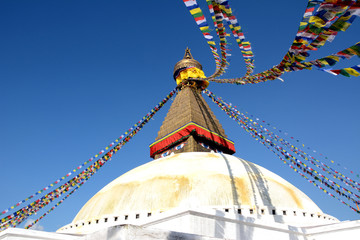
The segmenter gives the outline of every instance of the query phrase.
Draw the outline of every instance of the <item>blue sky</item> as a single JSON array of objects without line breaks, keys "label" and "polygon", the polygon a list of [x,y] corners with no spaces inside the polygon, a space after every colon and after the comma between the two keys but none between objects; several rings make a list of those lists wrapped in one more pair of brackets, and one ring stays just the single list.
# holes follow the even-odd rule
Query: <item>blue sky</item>
[{"label": "blue sky", "polygon": [[[209,49],[193,19],[182,1],[117,1],[77,0],[33,1],[5,0],[0,2],[0,112],[0,162],[1,190],[0,205],[1,211],[52,182],[85,161],[122,134],[152,108],[176,86],[172,77],[173,67],[183,56],[185,48],[189,47],[195,59],[202,63],[206,76],[213,73],[215,65]],[[209,89],[238,107],[268,122],[333,160],[359,173],[360,129],[359,125],[360,79],[335,76],[316,70],[283,74],[284,82],[277,80],[259,84],[241,86],[211,83]],[[307,3],[305,0],[295,1],[276,0],[272,1],[231,1],[230,3],[247,39],[251,42],[255,58],[255,73],[268,69],[280,61],[292,43]],[[51,214],[41,221],[40,225],[47,231],[53,231],[70,222],[87,200],[108,183],[120,175],[135,167],[150,161],[148,146],[155,138],[170,105],[167,104],[142,131],[87,183]],[[324,212],[343,220],[359,220],[359,215],[314,187],[290,170],[271,152],[255,141],[213,104],[209,103],[223,126],[229,138],[233,140],[237,151],[235,155],[265,167],[285,178],[312,198]],[[311,55],[310,60],[337,52],[359,42],[360,36],[358,18],[346,33],[340,32],[335,40]],[[233,43],[230,69],[223,77],[239,77],[246,71],[239,49]],[[340,63],[339,68],[359,64],[358,58]],[[199,1],[201,6],[205,6],[205,1]]]}]

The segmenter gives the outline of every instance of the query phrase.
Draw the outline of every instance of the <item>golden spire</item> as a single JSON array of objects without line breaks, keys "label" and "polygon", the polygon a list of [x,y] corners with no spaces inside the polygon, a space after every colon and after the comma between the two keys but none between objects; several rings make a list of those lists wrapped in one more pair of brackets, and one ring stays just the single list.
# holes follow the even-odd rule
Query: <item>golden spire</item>
[{"label": "golden spire", "polygon": [[183,59],[176,63],[174,70],[174,78],[181,88],[174,100],[163,122],[155,142],[150,145],[150,156],[155,159],[171,153],[192,152],[201,152],[220,151],[232,155],[235,151],[234,143],[227,138],[223,129],[201,94],[201,90],[207,87],[208,82],[200,80],[191,80],[195,78],[205,78],[201,65],[198,61],[194,60],[189,49],[187,48]]}]

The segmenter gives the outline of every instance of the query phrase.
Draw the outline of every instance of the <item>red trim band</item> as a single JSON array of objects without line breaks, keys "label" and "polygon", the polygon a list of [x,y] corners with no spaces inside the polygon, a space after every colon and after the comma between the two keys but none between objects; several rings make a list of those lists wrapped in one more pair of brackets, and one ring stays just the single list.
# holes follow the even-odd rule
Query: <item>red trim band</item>
[{"label": "red trim band", "polygon": [[223,152],[231,154],[235,153],[235,148],[233,142],[205,128],[195,123],[190,122],[157,141],[150,145],[150,157],[154,158],[156,154],[160,154],[165,151],[175,145],[173,144],[178,144],[186,140],[191,135],[204,139],[208,142],[211,142],[220,147]]}]

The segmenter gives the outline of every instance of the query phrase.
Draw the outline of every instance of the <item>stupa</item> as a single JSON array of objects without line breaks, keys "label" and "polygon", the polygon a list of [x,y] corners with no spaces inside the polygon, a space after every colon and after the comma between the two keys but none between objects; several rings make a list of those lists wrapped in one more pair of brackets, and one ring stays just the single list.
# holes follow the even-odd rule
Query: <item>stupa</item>
[{"label": "stupa", "polygon": [[[158,229],[207,237],[237,239],[241,236],[245,239],[260,239],[267,227],[278,228],[275,232],[282,232],[284,227],[290,225],[295,228],[321,226],[340,222],[335,218],[323,213],[317,205],[301,191],[279,176],[255,164],[234,156],[235,150],[234,143],[228,139],[222,126],[201,95],[201,91],[208,86],[208,82],[190,80],[194,78],[205,78],[201,64],[192,57],[190,50],[186,49],[184,58],[175,65],[173,77],[180,89],[169,110],[154,142],[150,146],[150,155],[154,160],[130,171],[111,182],[91,198],[78,213],[72,222],[57,231],[67,233],[88,234],[112,226],[127,224],[139,226],[145,229]],[[249,225],[260,224],[251,228]],[[250,234],[244,229],[249,229]]]},{"label": "stupa", "polygon": [[[228,139],[223,128],[201,95],[201,91],[208,86],[208,82],[190,80],[194,78],[205,78],[201,64],[192,57],[190,50],[186,49],[184,58],[175,65],[174,77],[180,90],[173,102],[153,144],[150,145],[150,155],[154,160],[127,172],[107,185],[92,197],[81,209],[70,224],[65,225],[46,239],[256,239],[335,239],[344,238],[351,239],[360,233],[360,221],[342,222],[323,212],[308,196],[281,177],[258,165],[234,156],[235,150],[234,143]],[[8,237],[14,231],[9,228]]]}]

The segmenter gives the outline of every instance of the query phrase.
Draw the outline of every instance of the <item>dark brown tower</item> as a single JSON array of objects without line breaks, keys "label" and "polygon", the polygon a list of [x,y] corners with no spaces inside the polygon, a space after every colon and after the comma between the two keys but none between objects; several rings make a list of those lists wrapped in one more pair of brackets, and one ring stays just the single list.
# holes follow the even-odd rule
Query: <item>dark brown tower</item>
[{"label": "dark brown tower", "polygon": [[[186,81],[186,83],[179,86],[181,89],[178,93],[167,114],[154,143],[150,145],[151,152],[150,155],[155,159],[172,152],[176,153],[187,152],[203,152],[218,151],[230,154],[233,154],[235,151],[233,143],[227,139],[224,131],[221,125],[201,95],[201,87],[194,81]],[[189,50],[187,49],[183,60],[179,61],[176,65],[174,71],[174,78],[176,72],[187,67],[196,67],[201,70],[201,64],[193,59]]]}]

